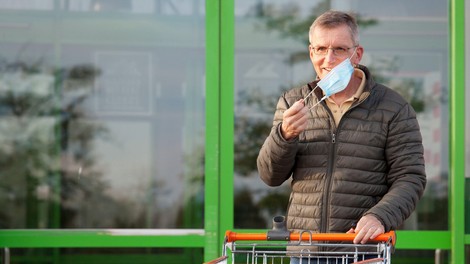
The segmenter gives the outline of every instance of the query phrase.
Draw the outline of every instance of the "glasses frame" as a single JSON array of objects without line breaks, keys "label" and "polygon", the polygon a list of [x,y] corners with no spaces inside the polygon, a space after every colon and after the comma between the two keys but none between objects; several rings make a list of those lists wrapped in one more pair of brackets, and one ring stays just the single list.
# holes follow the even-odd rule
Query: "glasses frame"
[{"label": "glasses frame", "polygon": [[[339,57],[343,56],[348,55],[348,51],[351,49],[357,48],[359,45],[355,45],[351,47],[346,48],[342,47],[326,48],[328,47],[315,47],[311,45],[310,44],[312,51],[313,49],[313,53],[318,56],[325,56],[328,54],[328,50],[332,50],[332,51],[334,55]],[[325,48],[325,53],[318,53],[318,48]],[[344,54],[339,54],[336,52],[343,52],[344,49]]]}]

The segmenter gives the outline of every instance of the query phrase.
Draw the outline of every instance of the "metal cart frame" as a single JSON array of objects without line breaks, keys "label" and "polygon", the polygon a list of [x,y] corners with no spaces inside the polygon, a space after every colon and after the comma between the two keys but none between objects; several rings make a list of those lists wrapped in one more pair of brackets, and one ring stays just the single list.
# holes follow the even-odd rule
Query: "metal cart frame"
[{"label": "metal cart frame", "polygon": [[356,234],[342,233],[314,233],[309,231],[295,232],[289,232],[281,222],[285,219],[278,218],[274,217],[274,229],[264,233],[240,233],[229,231],[226,232],[222,250],[223,256],[205,264],[226,263],[258,263],[262,264],[275,263],[290,263],[291,257],[299,258],[302,264],[356,264],[375,263],[390,264],[396,240],[396,235],[394,231],[382,234],[365,244],[353,244]]}]

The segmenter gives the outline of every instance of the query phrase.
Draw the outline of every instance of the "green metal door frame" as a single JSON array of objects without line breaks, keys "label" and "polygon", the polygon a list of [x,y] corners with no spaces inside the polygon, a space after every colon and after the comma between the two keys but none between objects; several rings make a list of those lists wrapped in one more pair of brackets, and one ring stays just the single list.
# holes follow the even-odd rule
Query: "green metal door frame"
[{"label": "green metal door frame", "polygon": [[450,164],[449,201],[450,205],[449,220],[450,225],[449,228],[451,235],[451,257],[452,263],[465,263],[465,243],[469,242],[468,236],[465,236],[465,0],[450,0],[449,16],[450,24],[450,134]]},{"label": "green metal door frame", "polygon": [[233,175],[234,167],[233,163],[234,151],[234,70],[234,0],[206,0],[206,118],[205,187],[205,229],[206,241],[204,255],[206,261],[220,257],[224,231],[233,228]]},{"label": "green metal door frame", "polygon": [[[228,215],[233,216],[233,156],[225,152],[229,150],[233,153],[232,146],[222,145],[225,140],[233,144],[233,123],[223,123],[225,116],[231,119],[234,115],[233,104],[233,73],[224,71],[230,68],[233,72],[234,51],[233,44],[223,40],[232,40],[234,28],[233,22],[234,6],[233,0],[227,1],[208,0],[207,16],[211,14],[215,17],[206,17],[207,22],[220,22],[218,26],[207,23],[206,40],[207,53],[206,62],[206,77],[209,81],[208,75],[213,74],[211,83],[207,82],[207,99],[210,92],[213,99],[220,95],[219,101],[206,106],[206,111],[220,109],[219,113],[206,113],[208,124],[210,120],[218,122],[217,124],[211,124],[212,128],[219,127],[218,131],[209,132],[206,126],[206,158],[213,158],[212,164],[206,162],[206,166],[212,167],[213,171],[206,170],[206,180],[212,180],[214,184],[206,185],[206,189],[219,186],[219,193],[205,198],[221,197],[217,205],[215,201],[206,201],[206,211],[209,202],[214,210],[218,205],[219,216]],[[466,236],[464,232],[464,219],[465,141],[465,78],[464,73],[465,47],[464,40],[465,32],[464,25],[465,17],[464,0],[449,0],[450,40],[450,65],[451,71],[450,94],[451,101],[450,106],[450,160],[450,182],[449,187],[450,218],[449,231],[398,231],[397,249],[418,250],[447,249],[451,251],[452,263],[463,263],[465,258],[465,244],[470,244],[470,235]],[[214,234],[216,245],[206,244],[206,254],[212,257],[217,255],[215,247],[220,246],[224,230],[233,228],[233,218],[223,220],[221,216],[217,223],[220,231],[218,236]],[[222,144],[219,149],[213,148],[214,153],[219,153],[218,162],[216,157],[209,157],[208,148],[218,143]],[[220,45],[209,55],[209,45],[213,45],[212,40]],[[206,223],[206,237],[208,231],[207,227],[211,227],[210,231],[218,229],[210,224]],[[218,171],[219,179],[215,181],[216,171]],[[220,69],[214,70],[218,61]],[[229,160],[224,164],[224,157]],[[221,194],[232,194],[225,196]]]}]

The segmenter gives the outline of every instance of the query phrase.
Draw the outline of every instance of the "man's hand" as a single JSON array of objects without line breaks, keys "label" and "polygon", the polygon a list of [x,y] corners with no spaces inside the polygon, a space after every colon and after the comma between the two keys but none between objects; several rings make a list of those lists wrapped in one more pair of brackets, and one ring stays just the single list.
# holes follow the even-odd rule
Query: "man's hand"
[{"label": "man's hand", "polygon": [[281,132],[284,139],[288,140],[292,139],[296,137],[303,131],[304,131],[307,125],[307,119],[308,109],[305,105],[303,99],[299,99],[301,100],[296,101],[292,106],[283,113],[283,119],[281,127]]},{"label": "man's hand", "polygon": [[385,229],[381,222],[373,215],[364,215],[359,221],[355,229],[351,229],[346,233],[357,233],[353,242],[356,244],[360,243],[363,244],[367,243],[368,240],[376,238],[379,235],[384,233]]}]

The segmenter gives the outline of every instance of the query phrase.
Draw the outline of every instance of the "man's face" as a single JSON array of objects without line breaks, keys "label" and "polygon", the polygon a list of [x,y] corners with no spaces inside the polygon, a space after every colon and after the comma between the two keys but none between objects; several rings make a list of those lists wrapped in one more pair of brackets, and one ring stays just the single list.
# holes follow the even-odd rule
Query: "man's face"
[{"label": "man's face", "polygon": [[[359,63],[363,50],[361,46],[358,46],[356,50],[354,48],[355,44],[351,36],[349,29],[346,25],[343,25],[338,27],[328,29],[320,27],[315,28],[313,35],[312,42],[309,47],[310,59],[317,74],[320,79],[328,73],[334,67],[352,55],[351,61],[354,65]],[[335,55],[334,49],[344,49],[347,51],[340,55]],[[322,55],[315,54],[314,48],[318,50],[326,50],[326,54]]]}]

